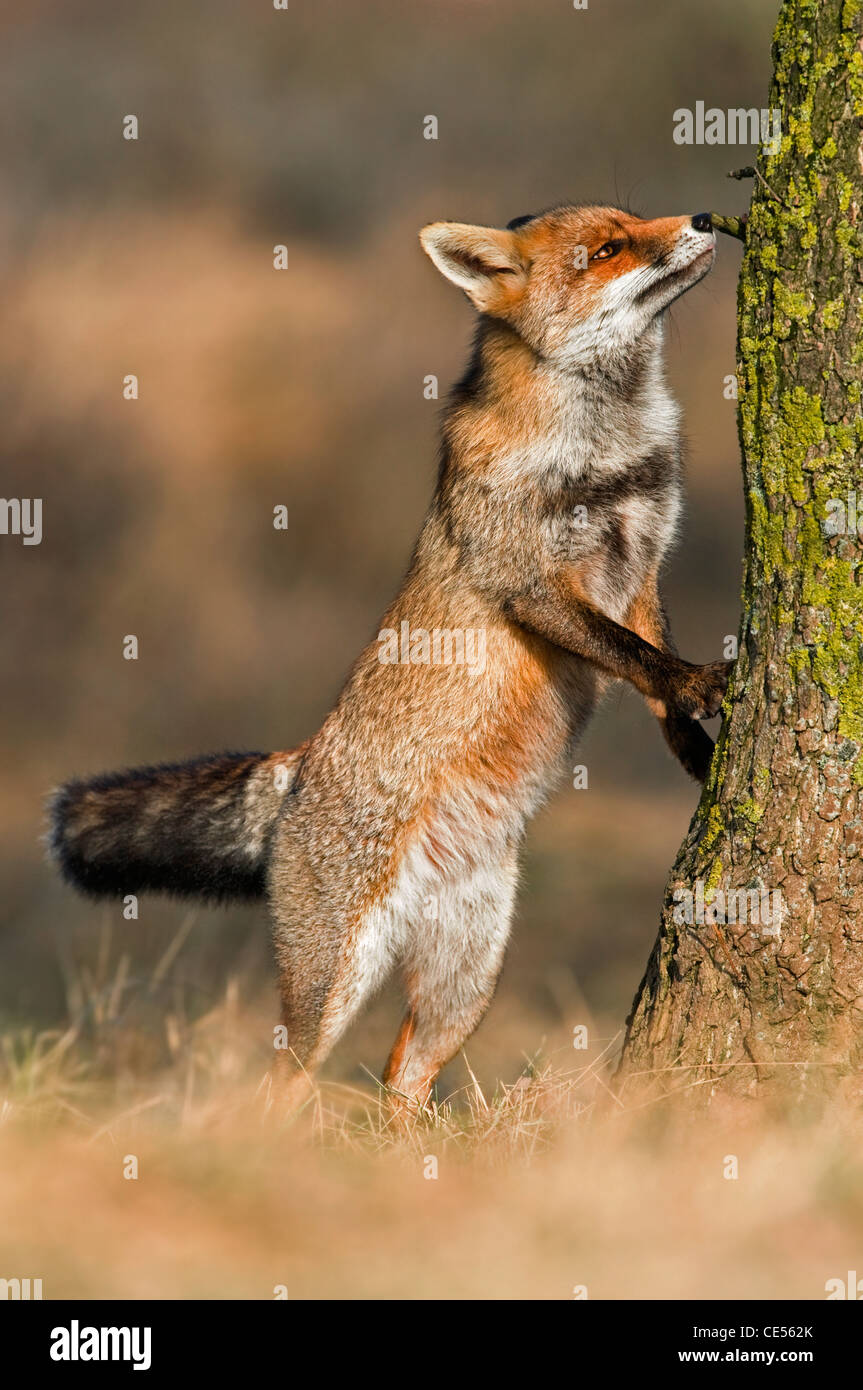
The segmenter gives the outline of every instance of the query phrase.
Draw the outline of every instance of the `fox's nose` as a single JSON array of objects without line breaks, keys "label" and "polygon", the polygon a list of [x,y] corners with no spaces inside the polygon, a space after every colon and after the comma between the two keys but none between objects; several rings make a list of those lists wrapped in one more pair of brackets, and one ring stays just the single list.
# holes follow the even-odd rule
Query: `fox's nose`
[{"label": "fox's nose", "polygon": [[700,213],[692,216],[691,223],[694,230],[701,232],[710,232],[713,230],[711,217],[711,213]]}]

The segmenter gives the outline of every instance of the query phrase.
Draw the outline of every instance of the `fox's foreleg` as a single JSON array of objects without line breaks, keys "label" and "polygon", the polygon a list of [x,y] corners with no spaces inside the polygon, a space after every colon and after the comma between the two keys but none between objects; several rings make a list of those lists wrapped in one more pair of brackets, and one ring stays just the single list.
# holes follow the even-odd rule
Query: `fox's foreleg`
[{"label": "fox's foreleg", "polygon": [[[677,707],[648,696],[646,702],[656,716],[668,745],[683,767],[694,779],[702,783],[706,780],[714,750],[714,743],[699,722]],[[666,612],[658,591],[656,572],[647,578],[642,590],[633,601],[626,615],[626,625],[658,649],[676,656],[677,650],[672,638]]]},{"label": "fox's foreleg", "polygon": [[696,665],[683,661],[670,647],[653,579],[653,599],[648,586],[631,607],[629,618],[637,621],[642,631],[616,622],[596,608],[572,578],[544,591],[524,593],[510,598],[504,606],[508,616],[518,624],[592,663],[607,675],[629,681],[643,695],[660,722],[669,745],[687,770],[700,781],[706,776],[713,744],[703,730],[692,734],[696,721],[714,716],[720,709],[733,663],[722,661]]}]

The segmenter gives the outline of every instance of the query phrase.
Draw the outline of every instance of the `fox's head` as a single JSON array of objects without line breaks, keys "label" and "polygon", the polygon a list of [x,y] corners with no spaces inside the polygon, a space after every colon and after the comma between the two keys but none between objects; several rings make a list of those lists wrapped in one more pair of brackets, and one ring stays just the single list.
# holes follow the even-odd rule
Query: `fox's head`
[{"label": "fox's head", "polygon": [[420,233],[421,245],[441,272],[464,290],[480,312],[505,321],[540,355],[562,366],[578,366],[605,356],[625,354],[672,302],[704,276],[714,262],[715,240],[709,213],[646,220],[612,207],[562,207],[534,216],[515,219],[505,230],[447,222],[432,223]]}]

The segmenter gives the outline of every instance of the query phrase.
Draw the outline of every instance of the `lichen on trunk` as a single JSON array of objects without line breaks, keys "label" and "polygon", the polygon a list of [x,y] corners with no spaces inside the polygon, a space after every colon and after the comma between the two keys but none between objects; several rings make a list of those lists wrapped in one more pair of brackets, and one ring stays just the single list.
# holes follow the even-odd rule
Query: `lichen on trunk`
[{"label": "lichen on trunk", "polygon": [[746,500],[746,540],[739,654],[708,783],[670,877],[660,931],[630,1017],[616,1085],[631,1094],[637,1078],[662,1092],[684,1088],[692,1099],[772,1093],[814,1099],[838,1088],[858,1098],[863,1094],[863,458],[863,227],[859,218],[863,189],[863,54],[860,0],[784,0],[774,38],[774,75],[768,106],[781,110],[782,147],[761,157],[748,220],[738,295],[739,426]]}]

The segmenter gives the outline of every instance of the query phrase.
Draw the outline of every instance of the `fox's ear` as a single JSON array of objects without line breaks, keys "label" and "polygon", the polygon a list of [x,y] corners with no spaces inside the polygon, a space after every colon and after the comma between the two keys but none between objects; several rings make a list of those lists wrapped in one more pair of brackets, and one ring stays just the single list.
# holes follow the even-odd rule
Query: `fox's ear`
[{"label": "fox's ear", "polygon": [[425,227],[420,233],[420,241],[427,254],[444,276],[464,290],[475,305],[483,312],[490,311],[510,298],[524,283],[526,268],[518,250],[517,238],[512,231],[447,222],[438,222]]}]

